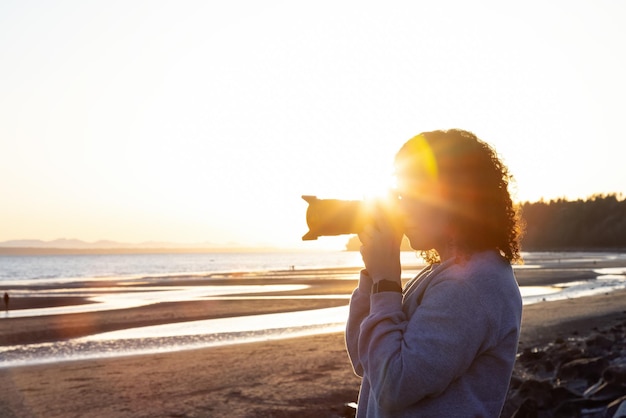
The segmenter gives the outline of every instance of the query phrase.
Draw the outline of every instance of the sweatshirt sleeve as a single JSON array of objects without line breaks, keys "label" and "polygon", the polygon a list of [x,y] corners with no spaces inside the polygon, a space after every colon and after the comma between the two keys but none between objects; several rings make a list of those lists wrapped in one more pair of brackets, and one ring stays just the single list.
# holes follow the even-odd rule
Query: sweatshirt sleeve
[{"label": "sweatshirt sleeve", "polygon": [[435,396],[441,393],[459,376],[469,369],[488,332],[489,322],[486,313],[472,289],[461,281],[448,280],[439,282],[430,286],[424,298],[409,320],[401,308],[402,301],[399,293],[387,292],[371,295],[370,314],[362,321],[358,341],[358,358],[371,386],[371,395],[382,410],[402,409],[428,396]]},{"label": "sweatshirt sleeve", "polygon": [[363,369],[360,361],[358,348],[361,322],[369,315],[370,309],[370,298],[371,288],[373,283],[366,270],[361,270],[358,287],[354,290],[350,300],[349,310],[349,314],[346,327],[345,338],[347,351],[355,374],[361,377],[363,376]]}]

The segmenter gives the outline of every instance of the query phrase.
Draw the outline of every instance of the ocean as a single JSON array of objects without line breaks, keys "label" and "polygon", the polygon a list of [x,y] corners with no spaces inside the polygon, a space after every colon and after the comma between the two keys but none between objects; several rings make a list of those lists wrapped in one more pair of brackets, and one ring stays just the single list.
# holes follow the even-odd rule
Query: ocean
[{"label": "ocean", "polygon": [[[277,291],[262,284],[231,289],[232,286],[179,286],[170,290],[144,288],[144,292],[131,292],[120,294],[118,286],[110,298],[106,293],[93,293],[92,286],[54,286],[50,291],[39,285],[58,283],[121,280],[171,277],[175,278],[239,272],[288,271],[323,268],[361,267],[362,263],[359,252],[321,252],[205,253],[76,255],[0,256],[0,291],[13,287],[12,294],[45,295],[48,291],[92,298],[96,303],[74,306],[10,311],[0,318],[59,314],[134,307],[157,302],[190,300],[200,298],[254,298],[259,299],[277,296],[264,296],[262,292]],[[49,343],[0,347],[0,368],[21,365],[70,360],[178,350],[340,331],[344,328],[347,315],[348,295],[334,295],[346,299],[346,306],[308,311],[216,319],[138,328]],[[626,287],[626,254],[605,252],[547,253],[524,253],[525,264],[514,269],[540,269],[576,272],[581,264],[599,266],[593,270],[596,277],[592,280],[576,281],[548,286],[532,287],[522,286],[522,293],[525,304],[596,294]],[[402,262],[413,274],[423,263],[414,252],[403,252]],[[37,291],[28,290],[30,286],[37,286]],[[257,296],[242,295],[259,292]]]},{"label": "ocean", "polygon": [[[312,251],[290,252],[277,252],[161,253],[150,254],[54,255],[0,255],[0,286],[14,284],[39,284],[69,280],[156,277],[206,275],[218,273],[277,271],[326,268],[358,267],[363,265],[360,254],[356,252],[340,251]],[[626,254],[611,252],[523,252],[524,264],[515,268],[567,267],[575,263],[584,262],[626,261]],[[423,262],[415,252],[402,252],[401,259],[403,266],[423,266]]]},{"label": "ocean", "polygon": [[[86,287],[80,283],[117,280],[159,279],[191,277],[204,277],[223,273],[293,271],[329,268],[357,268],[363,265],[359,252],[335,251],[313,251],[309,252],[183,253],[72,255],[0,255],[0,291],[15,289],[12,294],[18,295],[28,293],[28,286],[37,286],[41,296],[46,296],[42,286],[74,283],[72,296],[93,297],[88,288],[97,284]],[[593,280],[560,284],[547,287],[521,287],[525,303],[535,303],[541,301],[577,297],[626,286],[626,271],[621,267],[593,269],[597,277]],[[620,266],[626,266],[626,253],[606,252],[523,252],[524,264],[514,266],[515,270],[532,269],[543,269],[575,272],[583,262],[587,266],[584,270],[590,270],[589,266],[610,264]],[[416,252],[402,252],[403,278],[410,278],[425,264]],[[17,311],[13,315],[26,316],[73,312],[78,310],[97,309],[102,305]],[[216,294],[223,290],[214,285]],[[146,301],[135,301],[140,304]]]},{"label": "ocean", "polygon": [[[362,263],[359,252],[335,251],[314,251],[307,252],[183,253],[147,254],[59,255],[0,255],[0,283],[29,282],[41,283],[66,279],[131,278],[146,276],[164,276],[202,275],[220,273],[270,271],[335,267],[359,267]],[[403,261],[415,263],[419,261],[414,253],[403,253]]]}]

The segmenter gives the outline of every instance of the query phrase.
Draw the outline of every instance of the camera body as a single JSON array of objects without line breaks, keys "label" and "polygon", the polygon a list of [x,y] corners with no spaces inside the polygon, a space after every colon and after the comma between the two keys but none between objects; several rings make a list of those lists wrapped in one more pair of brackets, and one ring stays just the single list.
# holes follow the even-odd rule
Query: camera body
[{"label": "camera body", "polygon": [[350,200],[328,199],[319,199],[315,196],[303,195],[302,198],[309,203],[306,214],[306,219],[309,230],[302,238],[302,240],[315,240],[321,236],[332,236],[348,234],[359,234],[367,224],[372,222],[380,211],[384,209],[385,215],[391,220],[397,220],[399,217],[395,214],[396,205],[383,201],[370,201]]}]

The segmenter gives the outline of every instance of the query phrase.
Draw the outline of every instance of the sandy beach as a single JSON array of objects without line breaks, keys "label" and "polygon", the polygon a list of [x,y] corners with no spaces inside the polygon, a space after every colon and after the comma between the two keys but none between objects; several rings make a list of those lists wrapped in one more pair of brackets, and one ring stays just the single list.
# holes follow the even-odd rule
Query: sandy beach
[{"label": "sandy beach", "polygon": [[[311,336],[173,352],[102,359],[68,361],[41,365],[0,368],[0,417],[302,417],[349,417],[354,411],[345,404],[356,401],[360,382],[351,370],[344,347],[343,334],[336,332]],[[345,305],[347,299],[331,298],[325,299],[294,299],[211,301],[195,301],[167,303],[113,311],[22,318],[6,316],[0,317],[0,346],[40,343],[141,326],[264,313],[293,311]],[[601,329],[626,325],[626,290],[617,290],[593,296],[527,305],[524,310],[520,353],[555,340],[590,334]],[[290,293],[294,295],[347,295],[357,283],[342,277],[357,270],[299,272],[297,283],[305,282],[312,287]],[[521,285],[546,285],[587,278],[593,270],[604,266],[595,265],[578,265],[575,273],[568,274],[560,270],[523,270],[517,275]],[[34,303],[43,306],[89,302],[77,299],[51,300],[12,301],[12,308],[25,308]],[[264,283],[288,283],[292,281],[290,272],[268,274]],[[254,280],[244,277],[221,278],[227,282]],[[202,281],[194,280],[192,285],[202,285]]]}]

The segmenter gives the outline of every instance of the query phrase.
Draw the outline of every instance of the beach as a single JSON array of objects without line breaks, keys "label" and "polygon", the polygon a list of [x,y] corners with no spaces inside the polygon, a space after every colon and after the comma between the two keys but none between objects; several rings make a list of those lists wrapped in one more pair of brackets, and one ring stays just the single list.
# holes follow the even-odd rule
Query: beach
[{"label": "beach", "polygon": [[[337,417],[347,417],[355,412],[348,403],[356,402],[360,380],[352,372],[344,347],[343,334],[337,331],[308,336],[139,355],[54,362],[43,364],[0,368],[0,417]],[[202,319],[235,317],[262,313],[289,312],[345,305],[356,281],[345,278],[357,273],[356,269],[266,273],[263,282],[275,284],[305,283],[310,287],[275,294],[300,297],[257,300],[236,299],[224,301],[200,300],[156,304],[127,309],[34,317],[0,316],[0,346],[43,343],[142,326],[182,322]],[[570,299],[525,304],[519,352],[524,353],[559,339],[580,338],[602,329],[626,325],[626,290],[618,289]],[[537,269],[519,270],[519,284],[536,286],[578,281],[593,275],[593,270],[605,267],[625,267],[614,264],[583,261],[566,269]],[[65,297],[63,301],[48,299],[13,301],[13,308],[27,308],[29,303],[52,306],[56,304],[86,304],[86,300]],[[235,281],[258,283],[258,278],[232,275],[218,279],[231,284]],[[195,287],[206,283],[195,278],[186,283]],[[325,295],[329,297],[314,299],[301,298],[308,295]],[[218,278],[209,279],[213,285]]]}]

